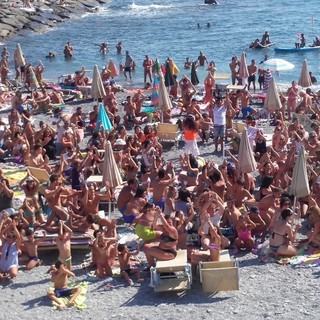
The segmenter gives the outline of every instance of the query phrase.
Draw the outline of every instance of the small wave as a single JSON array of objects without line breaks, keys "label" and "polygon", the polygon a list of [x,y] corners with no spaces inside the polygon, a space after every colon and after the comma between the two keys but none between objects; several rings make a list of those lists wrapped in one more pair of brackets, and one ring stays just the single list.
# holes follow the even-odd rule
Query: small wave
[{"label": "small wave", "polygon": [[141,5],[135,4],[135,2],[128,6],[133,10],[144,10],[161,9],[168,9],[173,7],[173,5],[163,5],[159,4]]}]

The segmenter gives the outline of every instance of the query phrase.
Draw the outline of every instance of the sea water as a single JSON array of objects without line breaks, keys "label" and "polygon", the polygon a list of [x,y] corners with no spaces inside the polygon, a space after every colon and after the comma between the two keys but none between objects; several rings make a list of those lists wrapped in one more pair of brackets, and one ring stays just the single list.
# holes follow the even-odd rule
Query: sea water
[{"label": "sea water", "polygon": [[[319,69],[319,52],[275,54],[273,47],[260,50],[249,49],[249,45],[255,38],[260,38],[265,31],[269,32],[271,40],[279,47],[294,47],[298,34],[304,33],[308,44],[312,43],[313,38],[319,34],[320,18],[314,15],[319,4],[318,0],[220,0],[220,6],[204,5],[204,0],[123,0],[112,0],[97,13],[87,15],[81,19],[71,20],[57,26],[45,34],[25,33],[10,39],[6,45],[12,54],[17,42],[19,42],[28,61],[35,65],[40,58],[46,66],[44,78],[56,81],[60,75],[74,72],[83,66],[91,71],[96,63],[100,69],[112,58],[117,65],[125,60],[125,51],[129,50],[138,67],[132,81],[125,84],[139,87],[143,82],[143,72],[142,63],[146,53],[154,60],[157,56],[162,63],[168,57],[172,58],[180,69],[180,75],[190,75],[190,71],[182,69],[186,56],[195,61],[201,50],[206,55],[209,61],[214,61],[219,72],[228,72],[231,57],[235,55],[239,57],[244,50],[247,54],[247,63],[255,59],[258,65],[266,54],[270,58],[283,58],[297,66],[293,70],[282,72],[277,78],[279,82],[287,82],[298,80],[303,59],[308,59],[309,70],[320,80]],[[63,55],[63,48],[67,41],[71,42],[75,50],[73,59],[66,61]],[[98,44],[106,41],[109,43],[110,51],[106,56],[101,55]],[[118,41],[123,42],[123,53],[117,56],[115,46]],[[50,50],[58,53],[57,57],[50,61],[44,58]],[[201,82],[207,73],[204,67],[198,67],[198,75]],[[116,80],[122,85],[125,81],[124,76],[120,75]],[[212,24],[208,29],[207,23]],[[196,27],[199,22],[200,28]]]}]

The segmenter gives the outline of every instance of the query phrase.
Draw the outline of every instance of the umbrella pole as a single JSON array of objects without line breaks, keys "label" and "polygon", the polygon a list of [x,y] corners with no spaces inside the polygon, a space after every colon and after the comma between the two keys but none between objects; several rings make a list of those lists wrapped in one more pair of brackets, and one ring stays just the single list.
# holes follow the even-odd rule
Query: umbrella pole
[{"label": "umbrella pole", "polygon": [[[295,195],[293,205],[293,215],[294,217],[296,213],[296,207],[297,199]],[[295,219],[293,216],[292,222],[292,227],[294,225],[294,221]]]},{"label": "umbrella pole", "polygon": [[108,206],[108,219],[111,220],[111,199],[109,199]]}]

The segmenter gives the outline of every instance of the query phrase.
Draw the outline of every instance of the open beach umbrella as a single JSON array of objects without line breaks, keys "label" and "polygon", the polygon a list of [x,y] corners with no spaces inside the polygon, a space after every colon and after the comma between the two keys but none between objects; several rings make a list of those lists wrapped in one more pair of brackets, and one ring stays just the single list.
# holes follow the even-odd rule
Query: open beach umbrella
[{"label": "open beach umbrella", "polygon": [[96,126],[95,130],[98,131],[102,128],[106,131],[110,131],[112,127],[111,123],[104,107],[103,104],[100,104],[99,109]]},{"label": "open beach umbrella", "polygon": [[91,88],[91,94],[92,98],[97,99],[104,97],[106,95],[102,80],[97,66],[96,64],[94,67],[93,74],[93,76]]},{"label": "open beach umbrella", "polygon": [[169,87],[174,85],[174,81],[172,72],[170,66],[169,61],[166,62],[165,70],[165,74],[164,79],[166,88],[167,87]]},{"label": "open beach umbrella", "polygon": [[272,58],[274,59],[269,59],[263,62],[262,65],[263,69],[266,70],[268,69],[273,72],[285,71],[293,69],[295,66],[291,63],[283,59],[282,59]]},{"label": "open beach umbrella", "polygon": [[266,96],[264,101],[264,105],[268,112],[271,112],[282,109],[282,105],[277,89],[275,81],[275,80],[272,76],[270,83],[270,84],[267,90]]},{"label": "open beach umbrella", "polygon": [[172,109],[172,103],[169,96],[168,92],[165,86],[164,77],[162,73],[160,73],[159,78],[159,108],[161,112],[161,119],[162,117],[162,112],[164,111],[168,111]]},{"label": "open beach umbrella", "polygon": [[295,211],[296,203],[297,198],[301,198],[310,195],[310,190],[308,180],[307,170],[306,165],[305,150],[303,146],[299,149],[299,153],[294,166],[292,180],[289,189],[289,193],[294,196],[294,205],[293,207]]},{"label": "open beach umbrella", "polygon": [[28,69],[29,73],[30,89],[33,91],[38,89],[39,88],[39,84],[36,77],[33,69],[32,66],[29,66]]},{"label": "open beach umbrella", "polygon": [[257,166],[252,149],[250,145],[249,139],[248,136],[247,129],[243,129],[241,136],[239,149],[238,160],[239,169],[241,173],[250,173],[256,170]]},{"label": "open beach umbrella", "polygon": [[247,83],[247,79],[249,76],[248,67],[247,69],[246,55],[244,51],[241,56],[240,63],[239,72],[239,76],[242,80],[242,85],[248,84]]},{"label": "open beach umbrella", "polygon": [[15,58],[15,62],[18,67],[21,67],[26,65],[26,63],[21,47],[19,43],[18,43],[16,47],[15,53],[14,54]]},{"label": "open beach umbrella", "polygon": [[157,75],[155,75],[153,81],[153,85],[151,97],[151,104],[156,107],[159,103],[159,76]]},{"label": "open beach umbrella", "polygon": [[104,186],[106,182],[109,182],[109,185],[113,188],[114,188],[122,184],[122,180],[116,161],[115,161],[113,152],[110,141],[107,141],[106,143],[104,156],[103,171],[103,177],[102,181]]},{"label": "open beach umbrella", "polygon": [[191,82],[193,85],[197,85],[199,84],[199,80],[197,75],[196,64],[195,62],[192,62],[191,71]]},{"label": "open beach umbrella", "polygon": [[119,76],[119,71],[117,67],[113,61],[112,59],[109,60],[108,69],[110,73],[110,75],[112,79],[117,76]]},{"label": "open beach umbrella", "polygon": [[300,77],[298,83],[300,86],[304,87],[308,87],[312,85],[311,79],[308,68],[307,61],[305,58],[301,69]]}]

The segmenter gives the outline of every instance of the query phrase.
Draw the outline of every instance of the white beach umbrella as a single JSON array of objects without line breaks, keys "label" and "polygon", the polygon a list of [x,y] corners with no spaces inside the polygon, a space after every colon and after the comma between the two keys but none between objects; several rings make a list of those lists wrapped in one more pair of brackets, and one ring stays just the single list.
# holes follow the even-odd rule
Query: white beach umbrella
[{"label": "white beach umbrella", "polygon": [[248,68],[247,66],[246,55],[244,51],[241,56],[240,63],[239,72],[239,76],[242,80],[242,85],[248,84],[247,83],[247,79],[249,76]]},{"label": "white beach umbrella", "polygon": [[15,62],[18,67],[21,67],[26,65],[26,63],[21,47],[19,43],[18,43],[15,50],[14,54]]},{"label": "white beach umbrella", "polygon": [[298,83],[300,86],[304,87],[308,87],[312,85],[311,79],[308,68],[307,61],[305,58],[304,61],[302,65],[300,76]]},{"label": "white beach umbrella", "polygon": [[32,66],[30,66],[28,67],[29,75],[30,89],[33,91],[38,89],[39,88],[39,84],[36,77],[33,69]]},{"label": "white beach umbrella", "polygon": [[159,105],[158,105],[161,112],[161,116],[162,118],[162,113],[163,111],[167,111],[172,109],[172,103],[170,98],[166,87],[165,86],[164,77],[161,71],[159,73]]},{"label": "white beach umbrella", "polygon": [[93,74],[93,76],[91,88],[91,94],[92,98],[97,99],[102,98],[106,95],[102,80],[97,66],[96,64],[94,67]]},{"label": "white beach umbrella", "polygon": [[247,128],[242,131],[240,142],[238,158],[238,165],[241,173],[250,173],[256,170],[257,166],[252,149],[250,145],[249,139],[248,137]]},{"label": "white beach umbrella", "polygon": [[267,91],[266,96],[264,101],[264,105],[268,112],[272,112],[277,110],[281,110],[282,108],[282,103],[281,103],[277,88],[276,86],[275,79],[272,77],[269,85]]},{"label": "white beach umbrella", "polygon": [[264,70],[266,70],[268,69],[273,72],[285,71],[293,69],[295,66],[291,63],[283,59],[282,59],[272,58],[274,59],[269,59],[263,62],[262,65]]}]

